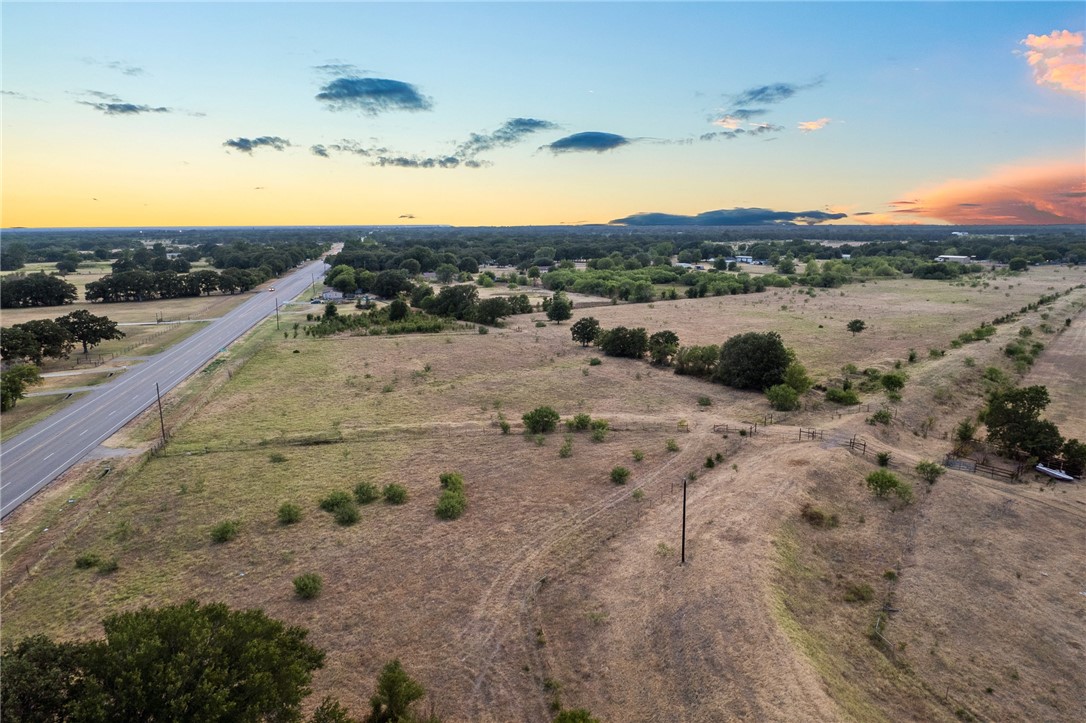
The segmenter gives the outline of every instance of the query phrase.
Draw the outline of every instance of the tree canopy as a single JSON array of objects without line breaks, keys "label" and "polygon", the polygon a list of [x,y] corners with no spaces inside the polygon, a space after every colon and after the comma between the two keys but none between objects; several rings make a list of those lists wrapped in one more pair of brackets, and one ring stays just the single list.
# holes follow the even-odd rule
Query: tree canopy
[{"label": "tree canopy", "polygon": [[84,354],[89,353],[89,347],[97,345],[103,341],[122,338],[126,335],[117,328],[118,324],[107,317],[94,315],[84,309],[80,309],[56,319],[57,323],[68,331],[74,339],[82,344]]},{"label": "tree canopy", "polygon": [[719,358],[713,379],[725,385],[741,389],[764,390],[783,382],[785,373],[793,358],[792,354],[784,345],[780,335],[775,332],[749,332],[731,337],[721,346]]}]

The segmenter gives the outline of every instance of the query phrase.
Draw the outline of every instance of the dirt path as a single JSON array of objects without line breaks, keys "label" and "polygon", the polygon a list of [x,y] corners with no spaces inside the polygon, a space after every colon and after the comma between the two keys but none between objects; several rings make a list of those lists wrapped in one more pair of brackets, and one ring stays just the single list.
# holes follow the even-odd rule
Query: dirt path
[{"label": "dirt path", "polygon": [[1043,416],[1056,424],[1065,438],[1076,438],[1086,442],[1086,396],[1082,384],[1086,376],[1086,310],[1082,310],[1067,329],[1046,347],[1033,368],[1023,381],[1022,386],[1043,385],[1048,388],[1051,401]]},{"label": "dirt path", "polygon": [[[772,445],[746,439],[742,451],[726,460],[740,469],[720,466],[703,474],[689,488],[686,566],[678,565],[681,494],[677,490],[628,531],[612,539],[601,553],[540,594],[540,615],[546,628],[562,632],[544,647],[548,675],[562,684],[563,702],[570,707],[586,702],[601,719],[630,721],[837,720],[841,717],[818,676],[781,630],[773,614],[772,576],[777,560],[772,536],[802,490],[789,470],[806,465],[814,454],[848,454],[842,450],[821,452],[811,444]],[[721,439],[704,436],[699,449],[712,449]],[[670,491],[665,483],[654,492],[662,497]]]}]

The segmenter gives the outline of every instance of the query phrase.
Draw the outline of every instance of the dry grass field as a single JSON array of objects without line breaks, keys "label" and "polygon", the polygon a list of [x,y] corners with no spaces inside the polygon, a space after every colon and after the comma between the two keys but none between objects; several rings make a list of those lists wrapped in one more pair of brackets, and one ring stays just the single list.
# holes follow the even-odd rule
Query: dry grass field
[{"label": "dry grass field", "polygon": [[[591,307],[602,324],[674,329],[685,344],[719,343],[735,333],[776,329],[818,380],[837,375],[844,364],[888,368],[915,348],[921,353],[888,428],[816,401],[751,436],[714,432],[714,425],[760,422],[771,412],[763,397],[672,374],[642,362],[605,357],[571,343],[568,324],[534,327],[541,314],[513,318],[503,331],[397,337],[284,338],[266,324],[166,399],[171,441],[162,455],[88,461],[5,522],[3,533],[3,638],[38,632],[69,638],[95,636],[107,613],[191,598],[264,608],[271,616],[305,626],[328,657],[310,702],[332,693],[360,714],[382,664],[398,656],[447,720],[548,720],[557,706],[586,707],[607,721],[835,720],[1080,720],[1085,718],[1086,579],[1080,565],[1086,513],[1082,484],[1007,483],[951,471],[930,488],[911,471],[917,461],[942,459],[955,423],[981,406],[985,366],[1010,367],[999,349],[1024,324],[1038,327],[1040,310],[1000,328],[993,340],[950,349],[950,340],[984,322],[1086,281],[1083,271],[1049,267],[975,288],[912,280],[870,282],[841,289]],[[1086,290],[1079,289],[1043,311],[1072,326],[1043,339],[1049,347],[1025,382],[1049,384],[1053,419],[1070,430],[1082,422],[1068,365],[1082,364]],[[600,444],[576,432],[570,458],[559,457],[564,429],[537,439],[521,433],[520,415],[541,404],[610,420],[612,429]],[[317,503],[332,490],[350,491],[360,481],[406,485],[408,503],[365,505],[358,524],[341,528]],[[891,469],[916,488],[908,507],[870,495],[863,483],[876,450],[892,451]],[[464,476],[469,509],[461,519],[444,523],[434,516],[440,472],[456,470]],[[296,599],[290,581],[305,571],[324,576],[324,592],[314,601]],[[87,551],[119,561],[112,574],[75,569],[74,558]],[[690,474],[685,567],[680,565],[681,479]],[[805,503],[839,517],[837,528],[814,528],[799,514]],[[213,545],[209,529],[230,518],[241,523],[237,540]],[[145,420],[120,435],[111,445],[146,443],[155,434]],[[276,510],[284,501],[301,505],[305,518],[295,526],[277,525]],[[879,625],[887,643],[873,644],[869,636],[884,604],[895,610]],[[632,470],[629,485],[613,485],[608,472],[618,464]],[[865,456],[839,445],[856,434],[870,443]],[[851,318],[865,318],[869,329],[854,337],[843,328]],[[799,427],[823,429],[822,439],[799,441]],[[850,590],[869,585],[871,598],[847,603]]]}]

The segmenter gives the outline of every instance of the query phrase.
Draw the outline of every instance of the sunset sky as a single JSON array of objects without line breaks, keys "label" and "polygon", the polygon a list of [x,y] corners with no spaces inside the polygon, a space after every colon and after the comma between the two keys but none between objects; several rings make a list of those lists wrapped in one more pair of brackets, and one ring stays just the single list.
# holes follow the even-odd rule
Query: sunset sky
[{"label": "sunset sky", "polygon": [[4,3],[3,11],[2,227],[423,224],[502,225],[698,221],[706,223],[764,222],[1025,224],[1086,223],[1086,5],[1080,2],[828,3],[199,3]]}]

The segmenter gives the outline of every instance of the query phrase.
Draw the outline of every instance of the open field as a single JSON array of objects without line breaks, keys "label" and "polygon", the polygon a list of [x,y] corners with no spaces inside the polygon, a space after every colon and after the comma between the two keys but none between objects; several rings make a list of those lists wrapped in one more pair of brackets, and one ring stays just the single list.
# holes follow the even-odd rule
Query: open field
[{"label": "open field", "polygon": [[[311,705],[330,693],[361,714],[379,668],[395,656],[428,690],[445,720],[550,720],[554,706],[587,707],[604,720],[953,720],[966,714],[989,720],[1081,720],[1086,607],[1080,556],[1086,525],[1083,485],[1008,484],[953,471],[929,489],[911,470],[918,460],[941,459],[956,421],[980,407],[985,366],[1009,367],[999,348],[1025,323],[1037,328],[1041,309],[1001,327],[993,340],[949,349],[956,335],[1086,279],[1083,271],[1049,268],[975,288],[912,280],[874,282],[814,293],[785,292],[590,308],[601,324],[673,329],[686,344],[720,343],[734,333],[777,329],[818,380],[837,375],[844,363],[887,368],[914,348],[921,352],[891,426],[877,428],[816,399],[752,437],[714,433],[712,425],[760,422],[771,411],[763,396],[726,389],[635,361],[605,357],[571,342],[568,323],[535,328],[541,312],[511,319],[503,331],[395,337],[293,338],[289,329],[312,306],[283,314],[287,339],[268,322],[166,399],[170,443],[156,456],[89,462],[4,522],[2,575],[5,640],[40,631],[66,638],[98,636],[103,614],[191,598],[265,609],[271,616],[305,626],[329,658],[315,679]],[[1031,374],[1051,386],[1054,419],[1073,428],[1075,377],[1062,376],[1058,354],[1082,358],[1084,290],[1077,290],[1043,311],[1072,325],[1056,337]],[[521,414],[541,404],[609,419],[613,428],[601,444],[574,433],[572,457],[559,457],[564,430],[536,439],[521,434]],[[326,494],[364,481],[405,484],[408,503],[363,506],[358,524],[341,528],[316,505]],[[892,451],[891,469],[915,486],[916,503],[905,507],[872,496],[863,485],[875,449]],[[440,472],[463,473],[469,508],[460,520],[442,523],[434,515]],[[296,600],[289,581],[305,571],[322,574],[326,589],[316,601]],[[678,566],[682,477],[691,473],[686,566]],[[119,560],[119,570],[106,575],[73,566],[84,551]],[[805,502],[839,516],[836,529],[814,529],[799,514]],[[115,444],[145,443],[157,435],[157,419],[146,417]],[[209,528],[230,518],[242,524],[238,540],[212,545]],[[884,603],[898,610],[880,628],[890,646],[876,647],[868,637]],[[302,523],[278,526],[275,509],[288,500],[303,507]],[[607,476],[616,464],[633,471],[629,485],[616,487]],[[866,457],[839,445],[856,434],[870,442]],[[865,318],[869,329],[854,337],[843,328],[850,318]],[[871,598],[846,603],[849,588],[867,584]],[[798,427],[823,429],[821,439],[800,442]]]}]

